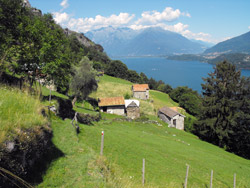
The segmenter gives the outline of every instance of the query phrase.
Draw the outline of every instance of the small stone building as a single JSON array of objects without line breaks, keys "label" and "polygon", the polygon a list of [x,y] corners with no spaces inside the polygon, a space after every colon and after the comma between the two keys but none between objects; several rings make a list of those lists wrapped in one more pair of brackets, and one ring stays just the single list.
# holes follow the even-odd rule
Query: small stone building
[{"label": "small stone building", "polygon": [[125,106],[127,114],[127,117],[132,118],[130,119],[135,119],[140,117],[140,102],[137,100],[125,100]]},{"label": "small stone building", "polygon": [[135,98],[142,99],[147,100],[145,99],[149,99],[149,88],[148,84],[136,84],[132,86],[133,96]]},{"label": "small stone building", "polygon": [[184,130],[184,120],[185,116],[167,107],[162,107],[164,108],[159,109],[158,113],[158,117],[164,121],[165,122],[169,124],[169,127],[173,127],[177,129]]},{"label": "small stone building", "polygon": [[101,112],[106,112],[111,114],[124,115],[125,115],[125,102],[124,97],[113,97],[109,98],[100,98],[98,101],[98,105],[100,109]]}]

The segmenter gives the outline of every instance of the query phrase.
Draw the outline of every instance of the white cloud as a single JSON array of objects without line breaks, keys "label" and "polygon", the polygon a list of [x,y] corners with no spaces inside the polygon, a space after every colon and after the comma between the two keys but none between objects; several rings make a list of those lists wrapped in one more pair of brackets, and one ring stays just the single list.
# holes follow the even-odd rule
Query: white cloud
[{"label": "white cloud", "polygon": [[58,24],[62,24],[68,21],[69,21],[70,17],[67,13],[63,12],[65,13],[55,12],[53,13],[54,19]]},{"label": "white cloud", "polygon": [[104,27],[112,26],[115,27],[119,27],[127,25],[135,16],[134,14],[131,15],[127,13],[121,13],[117,15],[114,14],[108,17],[103,17],[105,16],[98,15],[94,18],[80,18],[76,19],[66,13],[54,12],[56,13],[53,13],[55,21],[59,24],[60,24],[64,27],[67,27],[73,30],[80,32],[86,32],[90,30],[98,29]]},{"label": "white cloud", "polygon": [[[53,13],[55,21],[63,27],[68,28],[75,31],[84,33],[88,31],[110,26],[117,28],[120,27],[128,27],[135,30],[139,30],[151,27],[160,27],[167,30],[181,34],[186,37],[190,39],[202,40],[203,41],[216,43],[223,40],[213,40],[211,35],[203,32],[195,33],[189,30],[189,25],[180,22],[171,25],[167,22],[170,22],[176,20],[181,16],[191,17],[189,13],[182,12],[178,9],[174,10],[170,7],[166,7],[163,12],[152,11],[148,12],[143,12],[140,18],[134,21],[135,16],[134,14],[124,13],[120,13],[119,15],[113,14],[107,17],[102,16],[98,15],[93,18],[75,18],[71,15],[61,11]],[[67,4],[67,0],[63,0],[61,5],[64,6],[63,2]]]},{"label": "white cloud", "polygon": [[141,14],[141,18],[136,21],[135,23],[138,24],[155,24],[157,23],[166,21],[169,22],[176,20],[181,16],[185,16],[190,17],[192,16],[188,13],[183,13],[178,9],[174,10],[174,9],[170,7],[166,7],[163,11],[163,12],[154,11],[150,11],[144,12]]},{"label": "white cloud", "polygon": [[68,1],[69,0],[64,0],[59,4],[62,6],[63,10],[67,8],[69,6]]},{"label": "white cloud", "polygon": [[250,26],[247,28],[250,29]]}]

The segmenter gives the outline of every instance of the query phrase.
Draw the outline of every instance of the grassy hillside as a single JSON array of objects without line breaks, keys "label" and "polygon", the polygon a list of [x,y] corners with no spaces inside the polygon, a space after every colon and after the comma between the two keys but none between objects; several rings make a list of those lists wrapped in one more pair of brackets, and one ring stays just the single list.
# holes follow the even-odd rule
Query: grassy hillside
[{"label": "grassy hillside", "polygon": [[[196,136],[179,130],[168,128],[165,123],[156,124],[149,122],[128,122],[119,116],[103,114],[104,119],[92,126],[80,125],[81,129],[81,133],[77,136],[69,120],[63,121],[58,119],[52,120],[52,126],[54,133],[53,143],[64,153],[64,156],[53,162],[44,177],[44,182],[39,187],[135,187],[141,187],[141,178],[142,158],[146,159],[146,187],[182,187],[185,178],[186,164],[190,164],[188,187],[209,187],[210,175],[210,170],[214,169],[214,179],[213,183],[214,187],[232,187],[233,183],[233,174],[237,172],[237,187],[247,188],[250,184],[250,161],[239,157],[215,146],[199,140]],[[107,160],[98,157],[100,150],[101,131],[105,130],[104,155]]]},{"label": "grassy hillside", "polygon": [[41,111],[43,107],[39,99],[31,96],[27,93],[21,91],[17,89],[9,88],[4,86],[0,86],[0,142],[1,143],[7,139],[12,139],[18,135],[21,129],[28,129],[33,128],[37,126],[43,126],[47,124],[47,119],[42,116]]},{"label": "grassy hillside", "polygon": [[[210,177],[210,173],[213,168],[214,173],[213,186],[219,188],[233,187],[233,174],[237,173],[237,187],[246,188],[250,186],[250,161],[224,151],[224,150],[213,145],[200,140],[194,135],[168,127],[165,123],[152,116],[148,116],[149,120],[128,121],[121,116],[102,113],[103,119],[99,122],[95,122],[92,126],[80,125],[81,131],[77,137],[69,119],[64,121],[54,118],[52,122],[52,126],[54,133],[53,143],[64,153],[64,156],[53,162],[44,177],[44,181],[38,187],[141,187],[141,179],[142,159],[146,158],[146,183],[145,187],[170,187],[177,188],[182,187],[185,179],[186,168],[186,164],[190,165],[188,187],[209,187]],[[106,76],[101,78],[98,91],[91,96],[101,97],[116,96],[118,91],[122,94],[126,93],[131,87],[131,83],[126,81]],[[178,106],[167,95],[156,91],[150,91],[151,99],[143,102],[153,107],[149,112],[163,105],[174,106]],[[104,157],[99,157],[101,136],[101,131],[105,131]]]},{"label": "grassy hillside", "polygon": [[[124,96],[128,94],[132,97],[132,87],[133,83],[130,82],[122,79],[116,78],[109,76],[105,75],[102,77],[100,77],[100,80],[98,84],[98,90],[92,94],[91,93],[91,97],[98,98],[105,97],[109,97]],[[150,99],[148,100],[140,100],[141,104],[141,112],[148,115],[156,115],[158,109],[164,106],[168,106],[172,107],[174,106],[178,106],[178,103],[175,103],[168,95],[158,91],[150,90]]]}]

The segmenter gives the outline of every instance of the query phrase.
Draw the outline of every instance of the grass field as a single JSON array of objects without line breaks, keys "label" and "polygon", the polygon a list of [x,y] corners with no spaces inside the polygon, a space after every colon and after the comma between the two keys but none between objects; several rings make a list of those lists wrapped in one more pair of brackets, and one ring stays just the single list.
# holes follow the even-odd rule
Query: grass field
[{"label": "grass field", "polygon": [[41,111],[43,107],[38,97],[31,96],[26,92],[21,92],[20,90],[3,86],[0,86],[0,142],[1,143],[7,139],[12,139],[16,137],[20,130],[25,129],[33,128],[36,126],[42,126],[47,124],[47,119],[42,116]]},{"label": "grass field", "polygon": [[[156,110],[164,105],[171,106],[178,106],[178,104],[172,101],[167,95],[157,91],[150,91],[151,100],[141,101],[141,106],[145,114],[148,114],[149,121],[144,120],[129,122],[125,117],[102,113],[103,119],[99,122],[95,122],[93,126],[80,125],[81,131],[77,137],[69,120],[64,121],[57,119],[52,120],[52,126],[54,133],[53,143],[64,153],[64,156],[54,161],[44,177],[44,182],[39,187],[124,187],[142,187],[141,182],[142,159],[145,158],[146,162],[146,183],[144,187],[165,187],[176,188],[183,187],[186,171],[186,165],[190,165],[188,183],[188,187],[198,188],[201,187],[209,187],[211,169],[214,173],[213,182],[213,187],[222,188],[233,187],[233,177],[235,172],[237,175],[237,187],[242,188],[246,188],[250,187],[250,161],[229,153],[218,147],[200,140],[195,136],[189,133],[171,128],[153,116]],[[131,88],[131,83],[126,81],[106,76],[101,78],[98,91],[91,96],[96,97],[100,95],[103,97],[116,96],[117,93],[126,94],[127,90]],[[101,131],[105,131],[104,148],[104,157],[99,157],[101,136]],[[158,124],[153,122],[157,120]],[[116,87],[112,87],[114,83]]]},{"label": "grass field", "polygon": [[[141,187],[141,178],[142,158],[146,159],[146,187],[181,187],[184,182],[186,170],[186,164],[190,165],[188,187],[209,187],[210,175],[212,168],[214,172],[213,187],[233,187],[233,174],[237,173],[237,187],[246,188],[250,186],[250,161],[239,157],[213,145],[207,143],[200,140],[194,135],[167,127],[164,123],[157,124],[142,122],[127,122],[118,116],[103,114],[104,119],[92,126],[80,125],[81,129],[81,133],[77,137],[69,120],[63,121],[58,119],[53,121],[52,126],[54,133],[53,143],[63,152],[65,156],[60,158],[52,163],[44,178],[44,182],[38,187]],[[106,165],[102,166],[98,165],[98,156],[100,151],[101,131],[105,132],[104,156],[107,158]],[[109,168],[109,179],[102,173],[105,168]]]},{"label": "grass field", "polygon": [[[51,120],[51,124],[53,131],[53,144],[64,154],[52,162],[43,177],[43,182],[36,187],[77,187],[98,188],[105,187],[115,188],[119,187],[124,188],[135,188],[142,187],[141,181],[142,159],[145,158],[146,162],[146,182],[144,187],[157,188],[165,187],[176,188],[183,187],[186,171],[186,165],[190,165],[188,183],[188,187],[196,188],[209,187],[211,169],[214,172],[213,187],[220,188],[224,188],[233,187],[233,177],[235,172],[237,175],[237,188],[246,188],[250,187],[250,161],[229,153],[218,147],[200,140],[195,136],[189,133],[171,128],[161,121],[156,116],[150,115],[145,116],[150,120],[144,118],[139,120],[129,121],[124,117],[111,114],[102,113],[102,120],[98,122],[93,122],[92,126],[80,124],[80,134],[76,135],[75,131],[71,124],[71,120],[62,120],[52,114]],[[38,113],[42,106],[38,99],[34,98],[15,89],[1,88],[0,93],[0,109],[1,139],[18,128],[28,128],[32,125],[44,124],[47,120],[42,117]],[[147,114],[154,113],[156,109],[163,105],[174,106],[178,106],[178,104],[173,102],[167,95],[156,91],[150,91],[151,100],[142,101],[142,105],[148,111]],[[127,88],[131,89],[131,83],[123,80],[115,80],[115,78],[104,76],[99,85],[99,89],[103,88],[101,83],[106,84],[106,89],[101,92],[104,96],[108,96],[107,92],[111,92],[112,83],[116,83],[121,89],[116,89],[115,96],[119,91],[127,92]],[[86,103],[77,103],[76,111],[95,113],[91,105]],[[105,131],[104,148],[104,157],[99,156],[100,151],[101,131]],[[16,119],[10,116],[11,113],[18,114]],[[54,92],[54,95],[65,98],[67,97]],[[98,95],[99,90],[92,95]],[[3,130],[10,130],[10,132],[3,132]],[[24,125],[19,123],[24,121]]]}]

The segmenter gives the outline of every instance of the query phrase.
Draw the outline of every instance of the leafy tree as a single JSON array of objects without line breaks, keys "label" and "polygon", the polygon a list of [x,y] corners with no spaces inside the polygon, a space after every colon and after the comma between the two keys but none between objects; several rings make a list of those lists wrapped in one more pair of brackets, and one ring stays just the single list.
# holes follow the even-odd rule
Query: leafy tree
[{"label": "leafy tree", "polygon": [[181,107],[185,108],[189,113],[196,116],[199,115],[201,103],[201,98],[197,92],[192,90],[192,89],[185,86],[181,86],[174,89],[170,92],[170,96],[171,98],[179,103]]},{"label": "leafy tree", "polygon": [[171,86],[169,84],[165,84],[164,83],[160,84],[157,88],[157,90],[168,94],[169,93],[173,90]]},{"label": "leafy tree", "polygon": [[140,76],[140,83],[143,84],[148,83],[149,80],[146,75],[145,75],[142,71],[139,76]]},{"label": "leafy tree", "polygon": [[120,78],[127,79],[128,77],[128,69],[126,65],[120,61],[118,60],[114,60],[116,61],[112,61],[108,66],[107,71],[106,69],[105,73],[111,76]]},{"label": "leafy tree", "polygon": [[16,53],[17,40],[20,36],[20,32],[18,26],[21,24],[22,20],[27,12],[26,9],[21,6],[21,0],[0,0],[0,73],[6,69],[10,69],[11,70],[13,64],[11,63],[16,60],[13,57]]},{"label": "leafy tree", "polygon": [[150,90],[151,89],[152,89],[156,90],[158,86],[158,82],[154,79],[151,77],[148,82]]},{"label": "leafy tree", "polygon": [[127,79],[132,82],[135,83],[139,83],[140,81],[140,77],[136,71],[132,70],[128,70],[128,72]]},{"label": "leafy tree", "polygon": [[86,57],[84,57],[80,62],[78,66],[74,67],[74,74],[71,80],[70,86],[74,96],[74,98],[72,102],[73,107],[75,103],[78,99],[84,100],[82,99],[86,99],[86,98],[91,92],[96,90],[98,86],[95,78],[96,74],[92,66],[92,62]]},{"label": "leafy tree", "polygon": [[195,116],[199,115],[200,111],[201,102],[201,98],[197,95],[193,94],[195,93],[188,92],[190,93],[184,93],[179,99],[179,105],[185,109],[187,110],[187,112]]},{"label": "leafy tree", "polygon": [[[196,133],[202,138],[208,141],[221,147],[225,148],[230,151],[233,151],[243,156],[247,156],[246,151],[242,151],[246,148],[243,145],[249,146],[250,142],[249,134],[250,130],[249,123],[249,79],[248,81],[241,77],[240,71],[237,71],[235,66],[225,61],[221,63],[218,63],[214,69],[214,72],[209,74],[209,77],[204,79],[205,83],[206,84],[202,84],[203,92],[202,110],[198,122],[194,125]],[[248,152],[248,158],[250,157]]]}]

